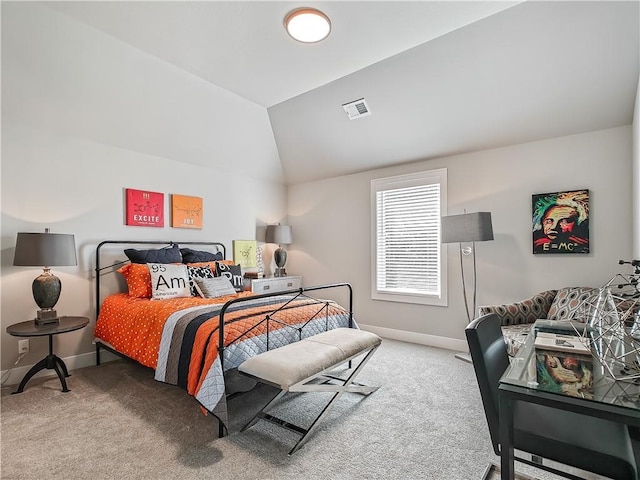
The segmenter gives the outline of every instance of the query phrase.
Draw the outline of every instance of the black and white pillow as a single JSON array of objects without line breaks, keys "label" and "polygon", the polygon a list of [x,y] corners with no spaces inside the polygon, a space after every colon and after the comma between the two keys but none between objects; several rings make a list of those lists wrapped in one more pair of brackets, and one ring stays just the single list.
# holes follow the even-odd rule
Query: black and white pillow
[{"label": "black and white pillow", "polygon": [[240,265],[228,265],[221,262],[216,262],[216,276],[223,276],[227,278],[231,283],[234,288],[237,292],[241,292],[244,288],[244,283],[241,269]]},{"label": "black and white pillow", "polygon": [[166,299],[191,296],[191,292],[189,286],[189,279],[186,265],[165,264],[155,263],[147,263],[151,278],[151,283],[152,299]]},{"label": "black and white pillow", "polygon": [[215,277],[214,273],[210,267],[211,266],[194,266],[188,265],[187,268],[189,277],[191,296],[200,296],[196,286],[196,281],[204,279],[210,279]]}]

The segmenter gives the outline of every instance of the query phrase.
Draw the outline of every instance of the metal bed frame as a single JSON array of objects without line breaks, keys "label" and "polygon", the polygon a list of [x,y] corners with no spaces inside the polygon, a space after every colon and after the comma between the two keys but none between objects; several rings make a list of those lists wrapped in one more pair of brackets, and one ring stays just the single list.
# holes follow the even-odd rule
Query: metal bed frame
[{"label": "metal bed frame", "polygon": [[[281,306],[266,315],[264,320],[228,343],[231,345],[240,340],[261,323],[266,322],[267,350],[269,350],[269,342],[270,322],[280,323],[272,316],[300,297],[313,298],[307,292],[347,287],[349,296],[348,311],[349,321],[348,319],[349,328],[353,328],[353,289],[349,283],[335,283],[329,284],[268,293],[233,299],[225,303],[222,307],[219,314],[218,341],[219,358],[224,372],[224,352],[226,348],[224,341],[225,314],[232,306],[257,299],[287,295],[293,296]],[[95,282],[96,286],[96,322],[100,313],[101,299],[101,285],[100,278],[105,270],[110,270],[106,273],[113,273],[115,267],[129,263],[128,259],[109,264],[101,267],[101,249],[106,246],[113,245],[143,246],[160,245],[168,248],[174,245],[185,246],[197,246],[210,248],[215,247],[216,252],[222,252],[223,258],[226,258],[226,247],[220,242],[198,242],[186,241],[182,242],[164,241],[107,240],[99,243],[96,248]],[[104,349],[120,357],[131,360],[131,358],[96,339],[96,364],[101,365],[100,349]],[[297,329],[301,340],[303,328],[310,322],[319,317],[320,310],[303,324],[292,328]],[[219,437],[223,437],[227,429],[223,422],[212,412],[207,410],[212,416],[217,418],[219,425]],[[325,302],[324,310],[328,309],[329,302]],[[239,394],[226,395],[230,399]],[[348,366],[351,367],[351,360]]]}]

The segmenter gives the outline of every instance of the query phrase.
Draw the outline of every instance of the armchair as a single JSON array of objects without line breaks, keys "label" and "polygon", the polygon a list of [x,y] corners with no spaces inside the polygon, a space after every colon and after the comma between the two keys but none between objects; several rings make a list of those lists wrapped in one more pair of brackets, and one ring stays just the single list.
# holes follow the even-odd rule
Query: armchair
[{"label": "armchair", "polygon": [[583,316],[585,302],[590,300],[591,296],[598,293],[598,289],[590,287],[568,287],[557,290],[548,290],[521,301],[509,304],[485,306],[479,306],[479,316],[495,313],[500,319],[503,334],[509,355],[513,357],[522,344],[532,325],[537,319],[562,320],[587,320]]}]

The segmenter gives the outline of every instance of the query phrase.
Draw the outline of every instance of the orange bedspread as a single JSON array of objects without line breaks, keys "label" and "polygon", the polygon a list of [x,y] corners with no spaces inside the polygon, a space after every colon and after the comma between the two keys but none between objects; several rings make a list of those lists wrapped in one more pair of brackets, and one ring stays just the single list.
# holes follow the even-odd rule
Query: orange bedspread
[{"label": "orange bedspread", "polygon": [[155,369],[157,364],[158,351],[165,322],[171,313],[191,307],[210,304],[223,304],[232,299],[242,296],[250,296],[252,292],[243,292],[238,294],[211,299],[205,299],[197,297],[187,297],[164,300],[151,300],[147,298],[138,298],[130,296],[126,293],[115,294],[108,297],[102,305],[95,330],[95,337],[105,341],[118,351],[146,366]]},{"label": "orange bedspread", "polygon": [[155,369],[155,380],[180,386],[196,398],[201,405],[225,422],[227,418],[225,395],[224,371],[239,366],[245,359],[257,354],[333,328],[353,326],[350,313],[335,302],[310,298],[303,295],[271,296],[264,298],[247,298],[246,302],[232,304],[225,313],[223,336],[224,355],[219,355],[219,313],[226,302],[235,298],[255,296],[250,291],[215,299],[202,299],[195,297],[160,300],[132,297],[124,293],[112,295],[105,299],[96,323],[95,336],[120,352],[144,365]]}]

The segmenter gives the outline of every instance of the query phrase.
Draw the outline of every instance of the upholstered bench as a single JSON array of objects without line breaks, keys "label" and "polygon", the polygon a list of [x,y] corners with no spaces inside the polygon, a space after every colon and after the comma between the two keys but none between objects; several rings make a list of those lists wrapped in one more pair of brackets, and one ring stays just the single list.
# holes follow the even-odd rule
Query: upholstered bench
[{"label": "upholstered bench", "polygon": [[[238,371],[263,383],[277,387],[281,391],[243,427],[242,431],[248,429],[262,418],[303,436],[289,452],[289,456],[299,449],[321,420],[344,392],[353,392],[367,395],[377,390],[378,386],[366,386],[353,381],[381,343],[381,338],[372,333],[352,328],[337,328],[273,350],[268,351],[248,359],[238,367]],[[267,412],[286,392],[336,392],[308,429],[303,428],[268,414]],[[349,362],[363,353],[365,356],[346,379],[330,375],[329,372],[345,362]]]}]

